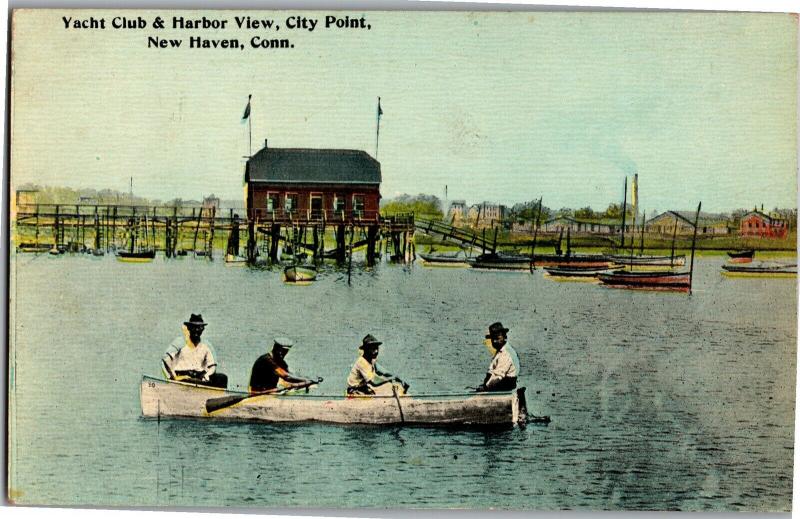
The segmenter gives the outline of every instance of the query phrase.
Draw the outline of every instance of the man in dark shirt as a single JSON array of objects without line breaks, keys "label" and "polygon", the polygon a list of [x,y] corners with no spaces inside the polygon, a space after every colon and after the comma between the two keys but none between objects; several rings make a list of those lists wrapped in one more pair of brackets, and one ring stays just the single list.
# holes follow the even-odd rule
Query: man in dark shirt
[{"label": "man in dark shirt", "polygon": [[278,383],[282,381],[282,386],[288,389],[306,387],[313,384],[322,382],[322,377],[314,380],[298,376],[290,373],[284,358],[293,345],[293,340],[283,337],[274,338],[272,351],[259,357],[252,367],[249,388],[250,393],[258,393],[277,390]]}]

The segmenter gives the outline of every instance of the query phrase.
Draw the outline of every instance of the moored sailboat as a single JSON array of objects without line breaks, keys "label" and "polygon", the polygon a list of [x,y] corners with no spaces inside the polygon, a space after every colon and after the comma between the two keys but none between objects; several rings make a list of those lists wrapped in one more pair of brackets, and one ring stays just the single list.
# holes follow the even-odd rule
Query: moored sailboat
[{"label": "moored sailboat", "polygon": [[[633,270],[633,265],[629,264],[627,270],[599,274],[598,278],[603,285],[613,288],[664,291],[674,291],[691,293],[693,273],[694,256],[697,232],[697,227],[701,206],[700,202],[695,215],[690,264],[689,271],[661,270]],[[623,215],[627,209],[623,206]],[[673,252],[675,238],[673,235]],[[633,248],[633,240],[631,240],[631,248]],[[631,249],[631,257],[634,255]]]},{"label": "moored sailboat", "polygon": [[131,218],[129,228],[129,246],[128,250],[117,250],[116,255],[118,261],[139,263],[150,262],[155,258],[155,251],[153,247],[149,246],[148,231],[148,224],[147,217],[145,214],[144,219],[144,238],[138,241],[137,247],[137,239],[142,223],[141,219],[134,222]]}]

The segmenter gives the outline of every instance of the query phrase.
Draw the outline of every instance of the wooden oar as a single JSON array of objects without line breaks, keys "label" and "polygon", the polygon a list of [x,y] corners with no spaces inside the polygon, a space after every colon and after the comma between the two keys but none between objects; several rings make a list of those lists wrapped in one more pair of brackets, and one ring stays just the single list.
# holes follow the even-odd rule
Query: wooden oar
[{"label": "wooden oar", "polygon": [[278,389],[274,389],[245,395],[232,395],[210,399],[206,401],[206,412],[211,413],[234,405],[244,400],[258,396],[274,394],[280,394],[290,390],[307,388],[318,383],[315,381],[309,383],[297,386]]}]

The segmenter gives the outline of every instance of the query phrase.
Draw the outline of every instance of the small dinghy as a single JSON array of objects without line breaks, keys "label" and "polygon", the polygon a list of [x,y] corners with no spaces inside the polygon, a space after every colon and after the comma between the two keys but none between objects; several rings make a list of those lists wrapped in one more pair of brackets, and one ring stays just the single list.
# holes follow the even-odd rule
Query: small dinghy
[{"label": "small dinghy", "polygon": [[614,288],[619,288],[645,290],[653,290],[686,292],[690,292],[691,288],[691,274],[687,271],[678,272],[670,271],[617,271],[615,272],[602,273],[597,276],[602,284]]},{"label": "small dinghy", "polygon": [[599,275],[605,273],[620,272],[616,270],[610,270],[604,267],[590,267],[586,268],[574,267],[544,267],[548,277],[558,281],[582,281],[591,282],[596,281]]},{"label": "small dinghy", "polygon": [[417,254],[423,259],[425,265],[436,266],[468,266],[466,255],[464,251],[459,250],[454,252],[435,252],[421,253]]},{"label": "small dinghy", "polygon": [[748,263],[752,262],[754,257],[755,251],[753,248],[748,250],[730,251],[726,253],[729,257],[729,263]]},{"label": "small dinghy", "polygon": [[745,265],[722,265],[723,274],[730,277],[791,277],[797,277],[797,264],[790,264],[771,262],[759,262]]},{"label": "small dinghy", "polygon": [[121,250],[116,253],[117,260],[125,262],[152,262],[155,256],[155,251],[153,250],[133,251],[135,252]]},{"label": "small dinghy", "polygon": [[623,254],[605,256],[615,265],[628,266],[643,266],[652,267],[661,266],[665,267],[684,266],[686,262],[686,256],[682,254],[674,256],[664,255],[645,255],[627,256]]},{"label": "small dinghy", "polygon": [[308,282],[316,280],[317,272],[316,268],[312,266],[296,265],[291,265],[284,268],[284,277],[287,282]]}]

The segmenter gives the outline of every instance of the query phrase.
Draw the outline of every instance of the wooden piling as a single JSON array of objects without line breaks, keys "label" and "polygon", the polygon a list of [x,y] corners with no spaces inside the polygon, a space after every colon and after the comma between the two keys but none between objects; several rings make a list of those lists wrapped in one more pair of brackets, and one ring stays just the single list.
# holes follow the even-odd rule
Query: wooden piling
[{"label": "wooden piling", "polygon": [[269,258],[271,262],[276,263],[278,262],[278,246],[280,238],[280,232],[281,226],[278,224],[271,224],[271,236]]},{"label": "wooden piling", "polygon": [[352,284],[351,283],[352,259],[353,253],[353,240],[355,232],[355,228],[352,226],[350,226],[350,243],[348,249],[349,249],[348,272],[348,285]]},{"label": "wooden piling", "polygon": [[319,250],[318,251],[319,244],[318,227],[314,226],[312,231],[313,239],[313,253],[312,258],[315,263],[318,261],[319,255],[318,256]]},{"label": "wooden piling", "polygon": [[246,251],[247,262],[251,265],[255,263],[256,257],[257,247],[255,237],[255,222],[251,217],[248,221],[248,237]]},{"label": "wooden piling", "polygon": [[375,260],[375,251],[376,239],[379,230],[378,226],[369,226],[367,233],[367,266],[374,266]]},{"label": "wooden piling", "polygon": [[338,264],[343,264],[345,260],[345,226],[342,224],[338,224],[336,231],[336,260]]}]

